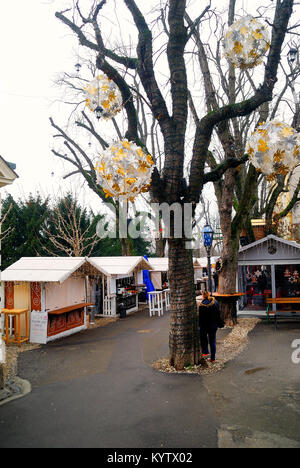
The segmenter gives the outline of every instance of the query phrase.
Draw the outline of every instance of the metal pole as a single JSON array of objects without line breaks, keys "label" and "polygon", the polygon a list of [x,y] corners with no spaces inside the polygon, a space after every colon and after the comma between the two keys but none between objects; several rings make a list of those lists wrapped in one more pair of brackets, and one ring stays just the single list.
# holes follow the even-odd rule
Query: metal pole
[{"label": "metal pole", "polygon": [[208,267],[208,273],[209,283],[208,281],[209,292],[212,293],[212,280],[211,263],[211,251],[210,247],[207,247],[207,251]]}]

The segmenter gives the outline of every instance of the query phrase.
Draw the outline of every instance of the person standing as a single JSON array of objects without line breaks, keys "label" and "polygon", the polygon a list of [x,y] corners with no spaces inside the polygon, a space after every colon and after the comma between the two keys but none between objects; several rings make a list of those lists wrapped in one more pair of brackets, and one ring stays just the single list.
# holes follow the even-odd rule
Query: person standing
[{"label": "person standing", "polygon": [[213,275],[215,290],[216,293],[218,290],[219,280],[219,276],[217,271],[215,270],[214,269]]},{"label": "person standing", "polygon": [[209,292],[205,291],[202,295],[203,299],[199,306],[199,316],[200,338],[201,345],[203,357],[209,357],[209,347],[210,349],[210,361],[214,364],[216,357],[216,336],[218,328],[224,328],[224,323],[221,318],[219,306],[215,298],[210,296]]}]

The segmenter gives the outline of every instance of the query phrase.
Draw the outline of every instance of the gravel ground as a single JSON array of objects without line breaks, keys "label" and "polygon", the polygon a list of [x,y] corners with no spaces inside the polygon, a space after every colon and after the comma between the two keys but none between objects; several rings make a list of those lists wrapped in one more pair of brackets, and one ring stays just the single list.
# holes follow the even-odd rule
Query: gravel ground
[{"label": "gravel ground", "polygon": [[153,362],[152,366],[158,371],[168,373],[183,373],[204,375],[213,374],[222,370],[227,362],[233,359],[245,349],[249,341],[248,336],[249,332],[260,322],[260,319],[254,318],[240,318],[237,325],[232,330],[223,340],[219,342],[217,340],[217,358],[215,363],[212,363],[208,360],[205,361],[205,365],[193,366],[186,367],[183,371],[177,371],[174,367],[170,366],[168,358],[161,359],[157,361]]}]

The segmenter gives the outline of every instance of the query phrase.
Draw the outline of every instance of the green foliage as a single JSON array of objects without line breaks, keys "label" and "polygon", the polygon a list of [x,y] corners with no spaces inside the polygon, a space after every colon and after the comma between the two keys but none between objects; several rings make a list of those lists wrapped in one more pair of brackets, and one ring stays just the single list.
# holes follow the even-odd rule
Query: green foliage
[{"label": "green foliage", "polygon": [[[22,257],[49,256],[60,256],[75,255],[72,249],[72,241],[75,235],[74,225],[78,226],[83,238],[83,248],[81,256],[122,256],[121,240],[108,238],[98,239],[92,245],[91,241],[96,231],[97,222],[108,224],[108,217],[100,213],[95,214],[92,210],[81,206],[72,194],[69,193],[51,205],[50,198],[43,199],[39,194],[34,197],[31,193],[27,200],[15,199],[10,195],[3,199],[2,206],[2,233],[10,228],[10,233],[1,241],[2,271]],[[140,238],[132,240],[135,255],[149,255],[150,242]],[[60,244],[53,243],[52,238],[58,239]]]},{"label": "green foliage", "polygon": [[8,212],[6,219],[3,223],[2,230],[4,231],[11,227],[11,232],[9,236],[3,240],[1,247],[2,265],[3,269],[16,261],[20,258],[24,256],[28,257],[33,256],[42,255],[43,249],[40,241],[41,233],[43,230],[43,225],[48,214],[48,199],[42,200],[40,195],[33,196],[31,193],[26,201],[19,199],[16,202],[10,194],[4,199],[2,207],[2,217]]}]

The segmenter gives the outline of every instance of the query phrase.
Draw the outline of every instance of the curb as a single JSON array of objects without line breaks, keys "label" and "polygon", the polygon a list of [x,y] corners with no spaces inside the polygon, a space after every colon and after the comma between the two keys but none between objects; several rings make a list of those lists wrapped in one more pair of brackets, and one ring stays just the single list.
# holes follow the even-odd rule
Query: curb
[{"label": "curb", "polygon": [[9,396],[1,401],[0,402],[0,407],[4,405],[5,404],[23,397],[30,393],[32,389],[31,386],[30,382],[27,381],[19,378],[20,377],[15,377],[14,379],[14,383],[20,388],[20,392],[14,393],[13,393]]}]

